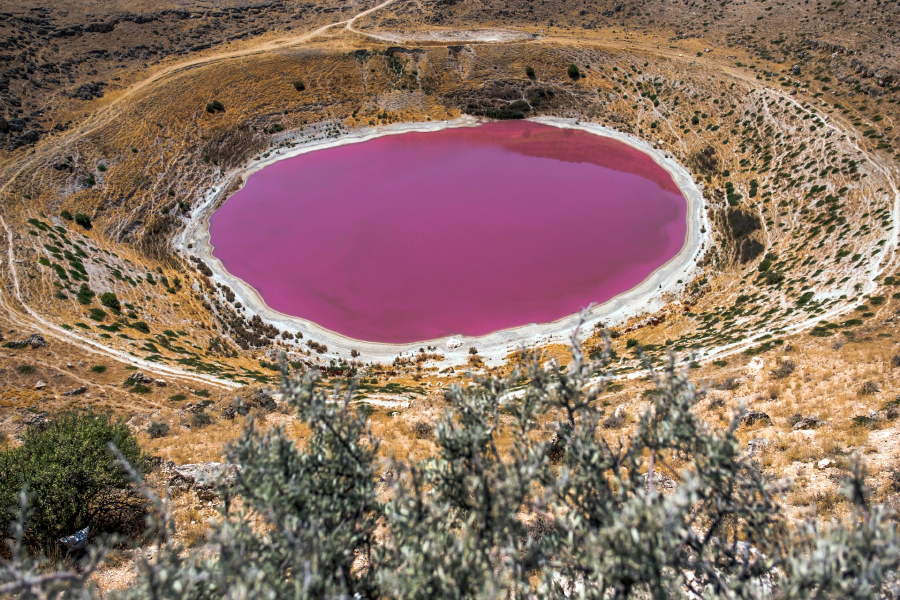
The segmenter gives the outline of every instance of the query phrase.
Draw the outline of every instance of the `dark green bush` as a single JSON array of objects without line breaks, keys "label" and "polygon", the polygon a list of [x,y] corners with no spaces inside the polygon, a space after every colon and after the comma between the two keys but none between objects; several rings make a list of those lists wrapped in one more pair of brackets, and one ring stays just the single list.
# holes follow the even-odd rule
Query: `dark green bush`
[{"label": "dark green bush", "polygon": [[575,79],[580,78],[581,74],[579,68],[573,63],[568,66],[567,73],[570,78]]},{"label": "dark green bush", "polygon": [[307,88],[303,80],[299,79],[293,82],[293,85],[296,91],[303,91]]},{"label": "dark green bush", "polygon": [[728,223],[730,227],[732,235],[736,238],[740,238],[747,235],[752,232],[762,228],[761,220],[754,214],[750,212],[735,208],[728,209],[727,217]]},{"label": "dark green bush", "polygon": [[139,472],[143,467],[144,459],[137,442],[125,422],[112,420],[110,415],[88,412],[65,412],[55,416],[46,430],[42,432],[34,428],[27,429],[21,446],[0,453],[0,536],[5,536],[14,517],[20,491],[26,488],[31,501],[29,527],[26,533],[26,543],[29,548],[53,555],[58,552],[60,538],[89,525],[99,532],[101,522],[114,525],[115,517],[124,509],[131,485],[127,474],[117,462],[108,444],[113,444]]},{"label": "dark green bush", "polygon": [[102,321],[106,318],[106,313],[101,309],[97,308],[93,308],[89,310],[89,315],[92,320],[98,321]]},{"label": "dark green bush", "polygon": [[527,78],[535,78],[536,74],[535,69],[531,66],[526,66],[525,70]]},{"label": "dark green bush", "polygon": [[225,109],[224,105],[218,100],[213,100],[206,105],[206,111],[209,113],[223,112]]},{"label": "dark green bush", "polygon": [[70,211],[63,209],[60,213],[60,217],[68,221],[72,221],[74,217],[73,216]]},{"label": "dark green bush", "polygon": [[111,292],[104,292],[100,297],[101,304],[109,308],[114,311],[119,312],[121,308],[120,303],[115,293]]},{"label": "dark green bush", "polygon": [[88,215],[79,212],[74,215],[74,221],[79,225],[85,229],[92,229],[92,224],[91,219]]},{"label": "dark green bush", "polygon": [[84,283],[82,283],[77,294],[77,298],[80,303],[84,305],[90,304],[96,294]]}]

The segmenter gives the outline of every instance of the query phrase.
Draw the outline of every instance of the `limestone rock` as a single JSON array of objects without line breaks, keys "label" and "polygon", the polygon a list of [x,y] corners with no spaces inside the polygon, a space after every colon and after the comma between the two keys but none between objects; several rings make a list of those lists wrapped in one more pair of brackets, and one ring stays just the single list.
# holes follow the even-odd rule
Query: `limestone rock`
[{"label": "limestone rock", "polygon": [[747,452],[750,457],[754,457],[763,453],[769,449],[772,444],[771,440],[764,438],[755,438],[748,441],[747,446]]},{"label": "limestone rock", "polygon": [[153,382],[154,380],[140,371],[137,371],[130,375],[126,380],[126,384],[132,383],[135,384],[148,384]]},{"label": "limestone rock", "polygon": [[71,535],[64,537],[59,540],[68,550],[70,552],[83,549],[87,543],[90,527],[88,526]]},{"label": "limestone rock", "polygon": [[824,424],[824,421],[814,416],[807,416],[798,421],[794,426],[794,430],[808,430],[815,429],[819,427]]},{"label": "limestone rock", "polygon": [[216,462],[207,462],[182,465],[173,465],[170,470],[174,473],[168,483],[169,487],[184,490],[194,490],[201,499],[210,500],[216,498],[215,491],[218,483],[222,481],[227,487],[234,483],[239,467],[233,464]]},{"label": "limestone rock", "polygon": [[749,411],[742,417],[741,421],[742,425],[746,425],[749,426],[755,424],[755,423],[764,421],[771,422],[771,419],[769,415],[763,412],[759,411]]}]

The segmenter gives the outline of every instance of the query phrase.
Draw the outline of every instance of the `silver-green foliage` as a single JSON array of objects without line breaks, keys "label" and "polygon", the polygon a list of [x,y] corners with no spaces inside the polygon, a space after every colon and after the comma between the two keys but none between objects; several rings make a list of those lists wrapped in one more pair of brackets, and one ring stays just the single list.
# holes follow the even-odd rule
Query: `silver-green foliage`
[{"label": "silver-green foliage", "polygon": [[[157,500],[159,554],[141,563],[138,581],[122,595],[129,598],[720,598],[891,598],[900,594],[896,577],[900,552],[896,520],[882,507],[869,505],[859,468],[849,478],[848,495],[855,512],[848,524],[808,522],[791,527],[778,507],[783,486],[769,481],[743,452],[735,436],[739,414],[725,430],[711,429],[691,411],[699,395],[684,373],[671,364],[652,374],[658,388],[628,439],[608,443],[602,401],[609,374],[606,361],[586,361],[577,350],[567,370],[535,364],[504,379],[485,378],[468,387],[454,386],[445,394],[449,407],[434,429],[437,453],[427,460],[406,463],[379,459],[378,444],[367,427],[365,411],[352,401],[352,389],[324,393],[315,373],[285,380],[283,392],[312,433],[300,447],[279,430],[262,433],[250,425],[229,451],[229,460],[241,467],[232,487],[222,487],[222,519],[213,525],[206,551],[187,551],[174,542],[164,503]],[[658,471],[662,468],[681,474],[663,491]],[[551,428],[539,424],[545,414],[558,418]],[[514,441],[510,447],[498,447],[501,439]]]}]

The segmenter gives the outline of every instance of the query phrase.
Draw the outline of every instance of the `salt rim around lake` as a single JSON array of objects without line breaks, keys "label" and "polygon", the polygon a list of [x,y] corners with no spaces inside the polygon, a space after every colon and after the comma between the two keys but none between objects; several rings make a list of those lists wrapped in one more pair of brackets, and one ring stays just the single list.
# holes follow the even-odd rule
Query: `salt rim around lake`
[{"label": "salt rim around lake", "polygon": [[232,287],[248,318],[256,314],[279,329],[303,333],[304,338],[288,344],[303,347],[307,339],[326,344],[329,351],[319,358],[350,358],[351,350],[357,350],[364,361],[389,362],[400,354],[417,352],[422,346],[435,346],[445,357],[441,364],[459,364],[467,361],[469,346],[478,348],[480,356],[490,364],[501,361],[510,353],[524,346],[538,346],[553,342],[568,342],[578,323],[582,324],[582,336],[600,321],[612,326],[635,316],[654,313],[666,306],[665,296],[681,292],[692,277],[697,263],[706,250],[705,238],[709,229],[702,193],[687,171],[668,154],[645,141],[598,124],[552,117],[532,118],[533,122],[563,128],[578,129],[620,141],[648,155],[670,175],[687,203],[687,224],[684,244],[679,252],[633,288],[583,312],[570,315],[549,323],[523,325],[477,337],[455,336],[397,344],[356,340],[331,331],[308,320],[279,312],[269,307],[254,288],[229,272],[213,254],[209,239],[209,217],[227,199],[226,190],[233,190],[235,181],[245,182],[251,174],[275,162],[317,150],[410,132],[431,132],[448,128],[476,126],[486,121],[470,117],[464,117],[450,121],[406,123],[376,128],[364,128],[330,139],[298,143],[295,147],[273,150],[269,155],[253,160],[246,167],[227,174],[220,185],[210,190],[198,205],[188,225],[173,241],[177,250],[204,260],[213,272],[211,280]]}]

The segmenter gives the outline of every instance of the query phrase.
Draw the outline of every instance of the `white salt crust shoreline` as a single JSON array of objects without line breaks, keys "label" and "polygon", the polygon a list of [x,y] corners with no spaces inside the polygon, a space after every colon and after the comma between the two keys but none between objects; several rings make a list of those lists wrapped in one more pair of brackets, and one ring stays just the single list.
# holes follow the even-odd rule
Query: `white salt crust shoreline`
[{"label": "white salt crust shoreline", "polygon": [[706,250],[706,238],[710,229],[703,195],[686,169],[665,152],[638,138],[597,124],[552,117],[531,118],[535,122],[562,128],[578,129],[618,140],[645,153],[670,174],[687,201],[687,229],[685,243],[677,254],[635,287],[582,313],[567,316],[551,323],[525,325],[475,337],[457,335],[405,344],[393,344],[356,340],[324,328],[308,320],[279,312],[269,307],[253,287],[227,271],[219,260],[212,255],[213,248],[209,241],[209,217],[226,200],[225,193],[238,180],[245,182],[251,174],[275,162],[309,152],[396,134],[435,131],[455,127],[477,126],[485,121],[470,116],[453,120],[407,123],[355,130],[337,138],[300,143],[294,147],[275,150],[267,157],[252,160],[247,166],[227,173],[221,184],[209,192],[196,207],[186,228],[176,236],[173,246],[183,254],[203,259],[213,272],[212,280],[229,286],[246,309],[244,313],[248,318],[256,314],[279,329],[303,333],[303,339],[292,343],[295,348],[304,348],[308,340],[324,343],[329,349],[320,359],[341,358],[349,360],[353,349],[360,353],[358,359],[367,362],[391,362],[397,355],[414,353],[424,346],[435,346],[444,357],[441,366],[467,363],[469,348],[475,346],[487,364],[497,364],[512,352],[522,347],[534,347],[553,342],[567,342],[578,324],[584,318],[582,332],[589,333],[598,321],[613,326],[637,315],[656,313],[667,305],[662,296],[668,294],[679,295],[692,278],[698,262]]}]

